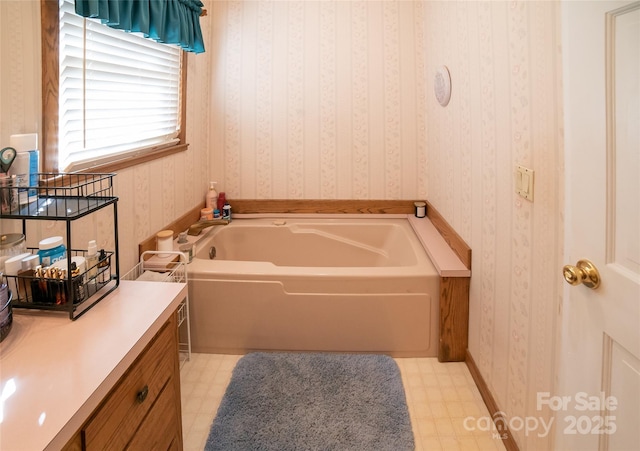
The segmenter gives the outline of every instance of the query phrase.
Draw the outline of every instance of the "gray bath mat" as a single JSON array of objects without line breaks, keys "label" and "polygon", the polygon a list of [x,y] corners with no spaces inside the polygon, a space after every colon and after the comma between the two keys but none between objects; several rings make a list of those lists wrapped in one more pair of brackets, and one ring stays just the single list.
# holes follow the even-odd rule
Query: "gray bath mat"
[{"label": "gray bath mat", "polygon": [[248,354],[241,358],[233,372],[232,378],[220,405],[204,450],[276,450],[280,451],[293,450],[388,450],[397,451],[414,449],[413,435],[400,373],[395,361],[388,356],[317,353],[257,353]]}]

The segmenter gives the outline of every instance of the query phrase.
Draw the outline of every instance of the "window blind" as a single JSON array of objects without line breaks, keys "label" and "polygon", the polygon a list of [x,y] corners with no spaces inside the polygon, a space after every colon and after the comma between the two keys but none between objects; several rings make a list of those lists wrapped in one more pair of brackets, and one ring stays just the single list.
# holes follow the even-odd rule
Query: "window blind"
[{"label": "window blind", "polygon": [[58,166],[61,171],[70,172],[155,151],[177,143],[180,124],[181,86],[180,47],[161,44],[134,34],[110,28],[96,20],[86,19],[75,14],[73,0],[60,0],[60,36],[59,121]]}]

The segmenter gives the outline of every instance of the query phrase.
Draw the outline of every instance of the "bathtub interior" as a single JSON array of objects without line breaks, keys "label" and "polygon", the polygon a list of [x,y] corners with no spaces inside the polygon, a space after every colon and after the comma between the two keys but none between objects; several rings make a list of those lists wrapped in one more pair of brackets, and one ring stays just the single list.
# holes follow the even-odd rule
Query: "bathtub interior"
[{"label": "bathtub interior", "polygon": [[390,223],[371,222],[367,223],[349,221],[345,223],[333,222],[296,222],[281,220],[258,221],[244,220],[239,224],[235,222],[230,226],[220,227],[211,234],[210,239],[200,245],[196,253],[196,258],[209,259],[211,246],[215,247],[216,260],[247,261],[268,261],[277,266],[326,266],[330,267],[407,266],[416,265],[416,256],[410,245],[410,232],[402,222]]}]

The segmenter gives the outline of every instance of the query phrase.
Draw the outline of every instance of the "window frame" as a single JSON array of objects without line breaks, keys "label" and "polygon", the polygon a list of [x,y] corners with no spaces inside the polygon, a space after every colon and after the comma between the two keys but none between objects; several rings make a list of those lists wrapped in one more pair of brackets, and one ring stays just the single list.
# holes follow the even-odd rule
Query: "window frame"
[{"label": "window frame", "polygon": [[[44,172],[59,172],[58,166],[58,125],[59,61],[59,0],[41,0],[41,31],[42,53],[42,145],[41,154],[42,168]],[[186,142],[186,128],[187,62],[184,50],[181,54],[181,125],[177,144],[138,156],[99,165],[78,172],[111,172],[151,161],[186,150],[189,146]]]}]

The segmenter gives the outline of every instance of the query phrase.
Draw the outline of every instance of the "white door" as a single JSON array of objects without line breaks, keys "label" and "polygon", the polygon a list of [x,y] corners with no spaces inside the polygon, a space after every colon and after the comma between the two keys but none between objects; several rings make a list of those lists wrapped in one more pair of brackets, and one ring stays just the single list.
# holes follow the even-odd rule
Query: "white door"
[{"label": "white door", "polygon": [[589,259],[599,271],[601,283],[595,290],[583,284],[565,286],[561,316],[558,393],[554,396],[538,395],[539,407],[553,409],[556,413],[555,432],[556,448],[560,450],[640,450],[640,67],[640,2],[598,1],[593,2],[565,1],[562,5],[562,44],[565,140],[566,213],[565,224],[565,264],[575,266],[578,260]]}]

